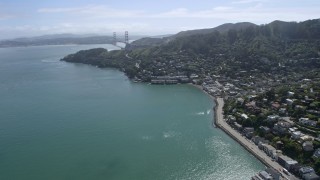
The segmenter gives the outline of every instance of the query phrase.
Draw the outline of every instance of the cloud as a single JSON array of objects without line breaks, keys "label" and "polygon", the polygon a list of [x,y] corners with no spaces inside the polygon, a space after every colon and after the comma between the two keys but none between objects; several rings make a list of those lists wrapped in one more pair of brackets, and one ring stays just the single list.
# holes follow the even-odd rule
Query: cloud
[{"label": "cloud", "polygon": [[[170,11],[157,14],[150,15],[147,17],[154,18],[184,18],[205,19],[209,19],[222,20],[225,22],[239,22],[248,21],[259,24],[262,23],[268,23],[274,20],[295,21],[300,21],[320,17],[320,12],[316,7],[312,8],[285,8],[287,7],[279,8],[267,8],[260,3],[254,4],[245,8],[242,7],[220,6],[205,10],[193,11],[183,8],[175,9]],[[260,1],[262,0],[244,0],[240,2],[247,2]]]},{"label": "cloud", "polygon": [[154,14],[147,17],[154,18],[213,18],[217,17],[217,15],[225,13],[227,13],[234,8],[230,7],[219,6],[212,9],[206,10],[195,11],[191,11],[185,8],[181,8],[175,9],[170,11],[157,14]]},{"label": "cloud", "polygon": [[73,12],[81,9],[79,8],[40,8],[42,9],[38,9],[37,12],[42,13],[58,13]]},{"label": "cloud", "polygon": [[[224,5],[196,10],[180,7],[182,8],[171,9],[158,12],[149,10],[119,9],[104,5],[92,5],[69,7],[54,7],[56,8],[46,7],[37,9],[35,14],[30,13],[30,16],[22,16],[17,14],[11,24],[0,23],[0,37],[6,38],[21,35],[33,35],[59,33],[76,33],[74,34],[88,33],[109,34],[114,31],[121,32],[127,30],[131,33],[155,34],[170,33],[174,33],[183,30],[215,27],[223,23],[247,22],[251,22],[257,24],[265,24],[274,20],[295,21],[301,21],[320,17],[320,12],[316,6],[298,7],[289,7],[285,6],[279,7],[271,7],[264,3],[264,0],[234,0],[233,3],[225,3]],[[0,13],[0,21],[14,17]],[[51,22],[46,20],[51,18]]]},{"label": "cloud", "polygon": [[135,33],[137,34],[143,32],[154,32],[154,27],[153,27],[146,23],[140,23],[134,22],[130,23],[114,22],[102,22],[82,23],[66,22],[62,23],[53,25],[34,26],[30,25],[12,26],[0,26],[0,39],[5,39],[17,37],[17,35],[22,36],[36,36],[46,34],[61,34],[65,33],[80,34],[89,34],[87,33],[112,35],[112,32],[123,32],[130,29],[130,33]]},{"label": "cloud", "polygon": [[74,15],[82,16],[86,16],[92,18],[107,18],[111,17],[122,18],[131,18],[140,17],[143,15],[143,11],[139,11],[127,10],[110,8],[104,5],[90,5],[81,7],[65,8],[41,8],[36,11],[39,13],[64,13]]},{"label": "cloud", "polygon": [[133,19],[143,21],[147,19],[156,19],[187,18],[216,19],[228,21],[251,21],[255,23],[265,23],[277,19],[293,21],[294,20],[298,20],[309,19],[313,17],[315,18],[320,16],[320,12],[315,8],[310,7],[308,8],[298,8],[294,9],[285,7],[281,8],[267,8],[263,6],[261,2],[265,2],[265,0],[239,0],[232,3],[256,3],[246,7],[230,6],[219,6],[208,9],[193,11],[186,8],[179,8],[157,13],[149,13],[139,10],[130,10],[110,8],[110,7],[103,5],[90,5],[81,7],[65,8],[44,8],[38,9],[37,13],[56,14],[64,14],[64,17],[69,18],[87,20],[97,19],[98,20],[114,19],[131,21]]},{"label": "cloud", "polygon": [[0,20],[5,20],[15,17],[14,15],[4,14],[0,14]]},{"label": "cloud", "polygon": [[233,7],[227,6],[220,6],[213,8],[213,10],[220,11],[224,11],[233,9]]},{"label": "cloud", "polygon": [[190,11],[189,13],[188,9],[184,8],[177,8],[179,9],[175,9],[165,12],[161,12],[163,13],[149,15],[148,17],[153,18],[169,18],[176,17],[174,18],[181,17],[188,17],[190,15]]},{"label": "cloud", "polygon": [[268,2],[265,0],[236,0],[238,1],[233,1],[232,4],[246,4],[253,3],[257,3]]}]

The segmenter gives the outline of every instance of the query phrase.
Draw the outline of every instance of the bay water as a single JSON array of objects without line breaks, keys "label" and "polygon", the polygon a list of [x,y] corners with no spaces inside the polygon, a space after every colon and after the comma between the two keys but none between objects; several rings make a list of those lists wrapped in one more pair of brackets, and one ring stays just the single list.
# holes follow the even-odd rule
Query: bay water
[{"label": "bay water", "polygon": [[112,50],[117,48],[111,45],[69,45],[67,46],[49,46],[10,48],[0,48],[0,180],[7,180],[125,180],[203,180],[207,179],[220,180],[248,179],[260,170],[264,169],[263,165],[236,142],[219,129],[212,127],[213,111],[214,102],[200,90],[188,85],[181,85],[159,86],[132,82],[121,72],[114,69],[101,69],[88,65],[67,63],[59,61],[64,56],[79,50],[102,47]]}]

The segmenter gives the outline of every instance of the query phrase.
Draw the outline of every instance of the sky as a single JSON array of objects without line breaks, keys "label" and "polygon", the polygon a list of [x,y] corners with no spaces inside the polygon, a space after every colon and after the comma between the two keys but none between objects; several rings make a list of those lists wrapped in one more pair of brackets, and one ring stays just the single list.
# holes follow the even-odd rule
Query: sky
[{"label": "sky", "polygon": [[320,0],[197,0],[163,0],[159,1],[145,0],[57,0],[0,0],[0,39],[6,39],[20,37],[37,36],[47,34],[60,34],[64,33],[83,34],[91,34],[112,35],[112,32],[122,33],[129,30],[129,34],[144,35],[154,35],[173,34],[185,30],[208,28],[212,28],[224,23],[251,22],[259,25],[269,23],[275,20],[290,21],[301,21],[320,18]]}]

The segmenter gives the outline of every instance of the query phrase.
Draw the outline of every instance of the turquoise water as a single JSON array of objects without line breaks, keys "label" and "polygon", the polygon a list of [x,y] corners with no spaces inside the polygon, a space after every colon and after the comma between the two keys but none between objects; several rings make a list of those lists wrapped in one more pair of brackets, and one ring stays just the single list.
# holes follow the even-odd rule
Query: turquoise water
[{"label": "turquoise water", "polygon": [[[184,179],[188,180],[201,179],[248,179],[252,175],[264,168],[262,164],[222,131],[211,126],[213,114],[212,109],[213,103],[208,96],[196,88],[186,85],[164,86],[156,86],[129,82],[123,73],[112,69],[99,69],[92,66],[60,62],[59,59],[68,54],[83,49],[98,47],[102,45],[91,45],[83,46],[72,45],[68,46],[52,46],[13,48],[0,49],[0,180],[68,180],[72,179],[83,180],[127,180],[149,180]],[[109,49],[115,48],[109,44],[102,46]]]}]

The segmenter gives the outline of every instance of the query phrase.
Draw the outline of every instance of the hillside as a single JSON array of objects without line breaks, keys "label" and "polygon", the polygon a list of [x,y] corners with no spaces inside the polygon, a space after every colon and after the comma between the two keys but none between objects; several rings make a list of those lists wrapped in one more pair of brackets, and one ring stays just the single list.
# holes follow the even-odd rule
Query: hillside
[{"label": "hillside", "polygon": [[241,22],[243,23],[238,23],[232,24],[234,23],[229,23],[223,24],[214,28],[204,29],[200,29],[184,31],[178,33],[173,35],[167,35],[155,37],[150,37],[139,39],[135,41],[131,44],[130,49],[135,48],[142,48],[140,47],[146,48],[152,46],[156,46],[163,45],[171,41],[176,39],[176,38],[189,36],[193,35],[208,34],[212,33],[216,31],[221,32],[219,33],[224,33],[231,29],[235,30],[239,30],[251,27],[258,26],[254,24],[246,22]]},{"label": "hillside", "polygon": [[[118,67],[126,69],[130,69],[131,76],[135,76],[145,81],[149,81],[151,76],[157,76],[181,74],[189,75],[192,74],[200,74],[204,75],[209,73],[224,74],[230,77],[236,76],[235,72],[244,71],[253,71],[257,74],[266,73],[274,73],[280,75],[291,73],[295,73],[313,72],[319,69],[320,65],[319,57],[320,45],[320,19],[315,19],[302,22],[287,22],[275,21],[269,24],[258,26],[247,23],[242,23],[234,25],[227,24],[217,27],[221,32],[216,29],[210,33],[203,33],[203,30],[193,31],[192,35],[174,35],[175,38],[169,37],[171,40],[164,38],[160,39],[149,38],[138,41],[137,42],[145,45],[138,48],[132,48],[132,46],[119,53],[106,53],[105,56],[99,56],[100,61],[107,65],[111,54],[113,61],[120,59]],[[69,59],[69,61],[78,62],[79,60],[75,58]],[[136,62],[140,64],[139,68],[135,67]],[[123,65],[124,60],[129,63]],[[92,54],[96,57],[98,55]]]},{"label": "hillside", "polygon": [[158,38],[146,37],[147,38],[142,38],[138,40],[134,41],[130,44],[129,43],[127,49],[130,48],[148,48],[152,46],[158,46],[164,44],[167,38],[166,37],[162,38]]},{"label": "hillside", "polygon": [[221,33],[224,33],[232,29],[232,30],[236,30],[236,31],[248,28],[249,27],[254,27],[258,26],[252,23],[246,22],[240,22],[242,23],[238,23],[232,24],[234,23],[229,23],[223,24],[214,28],[206,29],[201,29],[193,30],[183,31],[178,33],[173,37],[181,37],[193,35],[205,34],[209,34],[214,32],[217,31]]}]

